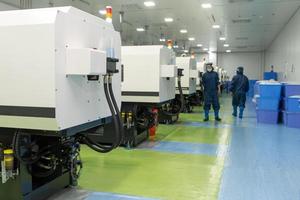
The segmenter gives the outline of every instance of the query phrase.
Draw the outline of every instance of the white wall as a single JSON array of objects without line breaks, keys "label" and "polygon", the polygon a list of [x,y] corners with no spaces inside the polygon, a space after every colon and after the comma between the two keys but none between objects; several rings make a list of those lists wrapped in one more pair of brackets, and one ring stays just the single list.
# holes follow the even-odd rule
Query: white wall
[{"label": "white wall", "polygon": [[238,66],[243,66],[245,71],[245,75],[247,75],[249,79],[253,79],[258,80],[262,78],[262,71],[264,59],[264,54],[261,52],[244,52],[240,53],[219,53],[217,57],[218,61],[218,66],[223,67],[227,72],[230,78],[231,78],[236,74],[236,70]]},{"label": "white wall", "polygon": [[300,11],[298,10],[274,41],[272,43],[270,47],[266,50],[265,55],[265,67],[266,71],[269,71],[270,65],[274,65],[275,71],[279,72],[279,81],[285,81],[300,82]]}]

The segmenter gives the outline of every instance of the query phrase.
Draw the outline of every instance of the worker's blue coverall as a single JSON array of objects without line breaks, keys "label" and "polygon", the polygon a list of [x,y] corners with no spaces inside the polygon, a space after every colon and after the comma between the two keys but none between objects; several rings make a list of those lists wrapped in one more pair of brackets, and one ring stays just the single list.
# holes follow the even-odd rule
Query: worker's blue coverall
[{"label": "worker's blue coverall", "polygon": [[204,89],[204,104],[205,118],[208,118],[209,112],[211,105],[212,105],[215,112],[215,117],[218,118],[219,116],[220,105],[219,103],[218,94],[219,78],[218,73],[217,73],[213,71],[204,73],[202,78],[202,82]]},{"label": "worker's blue coverall", "polygon": [[232,104],[234,111],[233,110],[233,115],[236,116],[237,114],[237,109],[239,106],[240,110],[240,117],[241,119],[243,115],[243,111],[245,107],[246,99],[246,94],[249,90],[249,81],[247,77],[243,73],[239,73],[239,71],[236,76],[234,76],[231,82],[230,89],[230,90],[232,93]]}]

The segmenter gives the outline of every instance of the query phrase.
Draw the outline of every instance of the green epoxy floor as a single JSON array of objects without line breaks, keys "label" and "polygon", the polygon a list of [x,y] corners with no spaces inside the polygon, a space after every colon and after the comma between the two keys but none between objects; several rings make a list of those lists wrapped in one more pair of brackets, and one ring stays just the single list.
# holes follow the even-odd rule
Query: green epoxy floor
[{"label": "green epoxy floor", "polygon": [[[150,148],[129,150],[121,148],[107,154],[99,154],[84,146],[81,153],[84,164],[84,168],[80,179],[79,180],[80,188],[91,191],[104,192],[132,195],[158,199],[177,200],[197,200],[213,200],[218,198],[222,174],[224,166],[225,154],[220,154],[210,155],[198,153],[194,154],[175,152],[167,152],[156,150]],[[228,144],[231,132],[229,127],[216,127],[214,122],[207,123],[206,126],[200,126],[202,119],[201,109],[197,108],[194,113],[188,114],[182,114],[178,123],[173,125],[160,125],[157,134],[155,143],[174,142],[178,142],[187,145],[197,144],[202,145],[212,145],[217,148]],[[192,126],[186,125],[186,123],[199,123]]]}]

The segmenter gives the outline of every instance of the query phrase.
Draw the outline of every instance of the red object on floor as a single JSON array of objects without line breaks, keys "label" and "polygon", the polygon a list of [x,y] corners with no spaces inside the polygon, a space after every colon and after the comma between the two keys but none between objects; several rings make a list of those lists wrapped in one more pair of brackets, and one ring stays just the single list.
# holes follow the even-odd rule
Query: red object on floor
[{"label": "red object on floor", "polygon": [[158,110],[157,108],[153,108],[152,111],[152,112],[154,116],[154,125],[150,128],[149,129],[149,135],[151,140],[154,140],[155,137],[158,124]]}]

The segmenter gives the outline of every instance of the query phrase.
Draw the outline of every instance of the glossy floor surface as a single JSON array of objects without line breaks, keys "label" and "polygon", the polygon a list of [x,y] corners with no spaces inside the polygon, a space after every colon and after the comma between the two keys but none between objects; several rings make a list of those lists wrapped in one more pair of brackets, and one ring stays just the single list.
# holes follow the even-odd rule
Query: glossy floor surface
[{"label": "glossy floor surface", "polygon": [[280,125],[265,125],[256,123],[254,107],[249,103],[243,120],[232,118],[231,113],[230,99],[227,97],[222,100],[222,114],[223,121],[219,123],[212,121],[203,124],[201,109],[197,109],[191,114],[182,114],[178,123],[173,125],[160,125],[155,141],[149,141],[142,144],[136,149],[132,150],[120,148],[108,154],[99,154],[85,147],[82,150],[82,158],[84,162],[84,167],[80,181],[80,189],[71,189],[57,195],[51,199],[83,199],[92,200],[97,199],[114,200],[118,199],[123,200],[153,200],[157,199],[180,200],[190,199],[211,200],[219,199],[224,200],[248,200],[252,199],[273,200],[300,199],[300,130],[286,128]]}]

